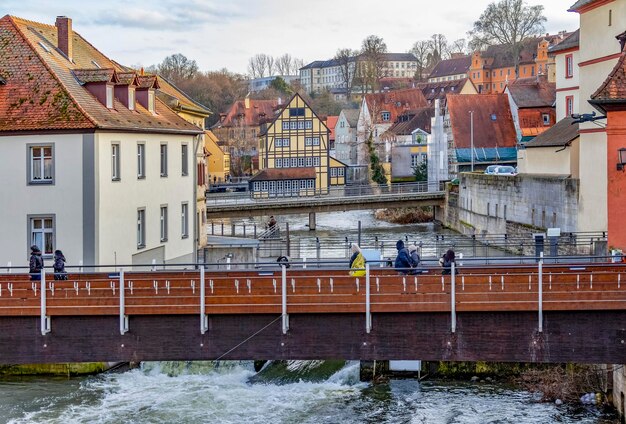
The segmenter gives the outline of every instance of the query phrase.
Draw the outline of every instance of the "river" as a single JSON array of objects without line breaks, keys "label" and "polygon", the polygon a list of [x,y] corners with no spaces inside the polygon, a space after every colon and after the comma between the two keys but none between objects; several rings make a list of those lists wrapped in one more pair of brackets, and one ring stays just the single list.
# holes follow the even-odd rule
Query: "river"
[{"label": "river", "polygon": [[372,385],[358,382],[358,363],[350,363],[322,382],[303,381],[285,384],[277,382],[250,383],[250,377],[254,375],[251,364],[239,363],[219,367],[178,364],[175,372],[159,363],[147,363],[143,368],[122,373],[70,379],[32,378],[0,381],[0,421],[14,424],[31,423],[69,424],[78,423],[116,424],[121,423],[210,423],[214,424],[241,423],[312,423],[373,423],[457,424],[510,423],[520,424],[553,423],[613,424],[619,421],[594,407],[576,407],[537,402],[537,396],[504,385],[460,382],[419,382],[415,380],[391,380],[388,384]]}]

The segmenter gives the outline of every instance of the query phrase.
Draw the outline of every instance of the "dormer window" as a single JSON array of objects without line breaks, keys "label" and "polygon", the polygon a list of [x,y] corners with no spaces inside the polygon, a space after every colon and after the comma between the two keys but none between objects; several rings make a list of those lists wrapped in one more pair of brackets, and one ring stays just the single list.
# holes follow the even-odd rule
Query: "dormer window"
[{"label": "dormer window", "polygon": [[113,97],[114,89],[113,85],[107,84],[106,87],[106,107],[110,109],[114,108],[113,107]]},{"label": "dormer window", "polygon": [[154,113],[155,113],[155,95],[154,90],[149,90],[148,93],[148,108],[149,112]]},{"label": "dormer window", "polygon": [[381,114],[382,120],[385,121],[389,121],[390,119],[390,112],[384,111]]},{"label": "dormer window", "polygon": [[133,87],[129,87],[128,90],[128,109],[131,110],[135,110],[135,88]]}]

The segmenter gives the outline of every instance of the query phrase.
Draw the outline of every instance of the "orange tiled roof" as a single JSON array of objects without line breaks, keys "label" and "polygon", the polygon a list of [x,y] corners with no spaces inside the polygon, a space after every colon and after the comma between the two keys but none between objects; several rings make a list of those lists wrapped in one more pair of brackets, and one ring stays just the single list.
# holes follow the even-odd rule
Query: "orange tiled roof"
[{"label": "orange tiled roof", "polygon": [[517,143],[517,137],[510,109],[508,98],[506,94],[468,94],[464,95],[447,95],[447,105],[450,116],[450,123],[456,148],[471,148],[470,136],[471,130],[471,110],[473,117],[474,147],[479,148],[510,147],[515,147]]},{"label": "orange tiled roof", "polygon": [[199,134],[202,130],[181,118],[158,99],[155,103],[155,115],[137,103],[134,111],[127,108],[114,98],[113,109],[109,109],[104,105],[82,85],[79,76],[83,78],[83,83],[105,80],[110,76],[112,82],[117,82],[116,72],[125,73],[129,71],[108,58],[74,31],[72,36],[73,54],[71,62],[57,48],[57,30],[55,26],[43,24],[7,15],[0,19],[0,75],[6,80],[6,84],[0,86],[0,132],[85,129],[104,129],[139,132],[165,132]]},{"label": "orange tiled roof", "polygon": [[273,119],[275,109],[278,105],[278,100],[259,100],[249,99],[249,108],[246,108],[245,99],[235,101],[228,110],[224,118],[214,125],[215,128],[237,126],[258,126],[262,123]]},{"label": "orange tiled roof", "polygon": [[335,127],[339,116],[327,116],[326,122],[325,123],[328,128],[330,132],[329,140],[335,140]]},{"label": "orange tiled roof", "polygon": [[382,119],[381,114],[382,111],[390,112],[390,118],[389,122],[392,123],[396,121],[398,116],[407,110],[427,107],[428,103],[424,96],[420,88],[411,88],[407,89],[397,90],[372,94],[368,94],[364,97],[371,115],[375,114],[374,122],[379,124]]},{"label": "orange tiled roof", "polygon": [[591,97],[590,103],[599,107],[605,112],[603,105],[607,105],[614,103],[626,104],[626,50],[621,55],[617,63],[607,78]]}]

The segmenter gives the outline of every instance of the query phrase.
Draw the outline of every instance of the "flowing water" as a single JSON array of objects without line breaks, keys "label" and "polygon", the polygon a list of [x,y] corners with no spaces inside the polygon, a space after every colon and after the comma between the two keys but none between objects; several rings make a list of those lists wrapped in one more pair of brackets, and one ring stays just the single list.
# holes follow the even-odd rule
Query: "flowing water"
[{"label": "flowing water", "polygon": [[55,424],[90,423],[114,424],[121,423],[309,423],[313,424],[332,423],[431,423],[435,424],[470,423],[573,423],[606,424],[618,422],[614,416],[604,414],[594,407],[577,408],[537,402],[537,396],[502,385],[486,384],[438,382],[419,382],[415,380],[393,380],[386,384],[373,386],[358,381],[359,363],[350,363],[323,381],[303,380],[287,383],[278,378],[268,381],[250,382],[254,373],[250,363],[224,363],[219,367],[177,363],[158,363],[146,363],[142,368],[122,373],[70,379],[18,379],[0,382],[0,421],[11,423],[51,423]]}]

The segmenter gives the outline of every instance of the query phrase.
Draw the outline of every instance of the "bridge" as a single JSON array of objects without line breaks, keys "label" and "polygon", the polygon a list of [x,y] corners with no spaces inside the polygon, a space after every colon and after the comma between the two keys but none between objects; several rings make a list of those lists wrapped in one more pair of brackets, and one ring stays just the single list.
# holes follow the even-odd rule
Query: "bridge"
[{"label": "bridge", "polygon": [[313,230],[315,225],[314,216],[315,212],[327,212],[370,209],[443,205],[445,194],[441,183],[419,182],[415,183],[384,185],[359,185],[329,188],[328,193],[322,194],[312,188],[308,193],[305,189],[293,196],[282,193],[275,193],[268,197],[254,197],[254,193],[249,192],[243,193],[207,194],[207,215],[209,219],[226,217],[235,218],[279,214],[294,214],[309,213]]},{"label": "bridge", "polygon": [[322,359],[335,358],[370,360],[407,359],[465,361],[575,362],[586,363],[626,363],[626,287],[621,276],[626,274],[626,264],[597,263],[533,264],[464,266],[461,273],[441,276],[439,268],[427,268],[417,275],[399,275],[392,269],[366,266],[363,276],[351,277],[346,269],[289,269],[273,264],[271,268],[240,271],[208,271],[203,268],[159,271],[71,273],[67,281],[55,281],[44,273],[41,281],[28,281],[28,274],[0,274],[0,364],[106,361],[255,359]]}]

